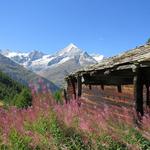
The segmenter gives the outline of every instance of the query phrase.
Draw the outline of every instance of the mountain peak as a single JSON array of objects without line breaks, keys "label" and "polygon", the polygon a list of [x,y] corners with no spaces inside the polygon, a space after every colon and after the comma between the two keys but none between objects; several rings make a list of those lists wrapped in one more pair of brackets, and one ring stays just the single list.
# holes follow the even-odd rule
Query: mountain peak
[{"label": "mountain peak", "polygon": [[71,43],[65,48],[69,49],[74,48],[78,48],[75,44]]},{"label": "mountain peak", "polygon": [[82,52],[82,50],[78,48],[75,44],[71,43],[68,45],[68,46],[63,49],[62,49],[57,53],[59,56],[66,55],[71,55],[78,54]]}]

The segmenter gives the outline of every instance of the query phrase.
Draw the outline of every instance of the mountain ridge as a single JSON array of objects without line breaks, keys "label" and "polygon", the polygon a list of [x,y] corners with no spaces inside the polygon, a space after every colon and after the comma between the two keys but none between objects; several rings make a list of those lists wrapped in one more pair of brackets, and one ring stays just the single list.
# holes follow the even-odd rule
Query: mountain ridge
[{"label": "mountain ridge", "polygon": [[[68,46],[58,51],[54,54],[46,54],[41,51],[35,50],[34,50],[30,52],[22,52],[18,51],[20,52],[13,51],[6,49],[8,50],[0,50],[0,53],[5,56],[9,58],[23,66],[32,70],[34,70],[34,65],[38,64],[39,61],[39,64],[44,66],[48,65],[48,64],[52,59],[58,55],[59,57],[63,55],[67,55],[68,52],[69,54],[73,55],[77,53],[82,53],[86,52],[87,53],[87,52],[77,47],[75,44],[71,43]],[[92,55],[88,54],[89,56],[93,57],[93,59],[97,62],[102,60],[103,59],[103,55],[96,54],[95,53],[96,57]],[[94,59],[97,57],[99,57],[99,59]],[[41,63],[42,61],[44,63],[43,64]],[[44,62],[45,62],[46,62],[45,65]]]},{"label": "mountain ridge", "polygon": [[[82,49],[78,48],[75,44],[71,43],[68,46],[62,49],[61,49],[54,54],[45,54],[40,51],[35,50],[29,53],[20,53],[8,51],[6,53],[3,51],[0,52],[1,53],[8,57],[17,63],[38,74],[51,81],[55,81],[53,82],[58,86],[62,86],[64,77],[68,74],[68,73],[92,64],[97,63],[97,62],[102,60],[103,59],[103,55],[98,55],[98,54],[94,56],[89,55],[87,52]],[[59,80],[60,82],[57,81]]]}]

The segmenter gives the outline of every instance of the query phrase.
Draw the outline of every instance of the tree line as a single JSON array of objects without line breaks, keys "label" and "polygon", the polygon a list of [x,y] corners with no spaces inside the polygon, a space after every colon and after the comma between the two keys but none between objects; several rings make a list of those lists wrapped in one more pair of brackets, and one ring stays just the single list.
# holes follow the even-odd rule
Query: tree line
[{"label": "tree line", "polygon": [[19,108],[26,108],[32,104],[32,98],[31,93],[29,88],[15,81],[9,77],[1,71],[0,72],[0,101],[1,101],[6,105],[14,105],[18,107]]}]

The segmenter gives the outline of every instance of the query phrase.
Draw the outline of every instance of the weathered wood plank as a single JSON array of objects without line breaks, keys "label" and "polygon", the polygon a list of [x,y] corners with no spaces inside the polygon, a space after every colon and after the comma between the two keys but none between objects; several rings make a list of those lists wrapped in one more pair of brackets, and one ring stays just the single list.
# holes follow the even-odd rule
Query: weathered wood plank
[{"label": "weathered wood plank", "polygon": [[101,84],[101,89],[104,90],[104,84]]},{"label": "weathered wood plank", "polygon": [[81,76],[78,76],[77,79],[77,91],[78,97],[81,97],[82,91],[82,85]]},{"label": "weathered wood plank", "polygon": [[149,86],[150,88],[149,84],[146,84],[146,104],[149,108],[150,106],[150,95]]},{"label": "weathered wood plank", "polygon": [[122,93],[122,90],[121,85],[118,85],[117,88],[119,93]]},{"label": "weathered wood plank", "polygon": [[135,108],[137,115],[138,118],[140,114],[142,117],[143,115],[143,86],[142,73],[140,68],[137,68],[135,74],[133,84],[134,82],[134,92],[135,104]]},{"label": "weathered wood plank", "polygon": [[92,85],[90,83],[89,85],[89,89],[91,90],[92,89]]},{"label": "weathered wood plank", "polygon": [[71,80],[73,91],[73,98],[77,99],[76,98],[76,92],[75,81],[73,80]]}]

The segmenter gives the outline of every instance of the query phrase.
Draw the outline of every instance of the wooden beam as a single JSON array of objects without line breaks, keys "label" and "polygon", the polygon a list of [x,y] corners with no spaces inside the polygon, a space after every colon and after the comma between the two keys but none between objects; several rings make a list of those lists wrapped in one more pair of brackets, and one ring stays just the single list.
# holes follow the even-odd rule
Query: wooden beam
[{"label": "wooden beam", "polygon": [[[126,69],[128,70],[124,69],[126,70],[117,70],[109,72],[111,71],[109,70],[101,70],[94,73],[92,72],[93,73],[85,72],[87,73],[83,74],[83,77],[87,78],[88,77],[96,77],[99,78],[112,76],[110,77],[115,77],[119,78],[117,77],[122,78],[131,78],[132,77],[133,79],[134,74],[132,70],[133,69]],[[111,75],[108,75],[109,74]]]},{"label": "wooden beam", "polygon": [[81,76],[78,75],[77,78],[77,91],[78,97],[81,97],[82,91],[82,85]]},{"label": "wooden beam", "polygon": [[91,75],[89,74],[88,73],[83,75],[84,79],[84,83],[86,84],[99,85],[103,84],[106,85],[116,85],[116,86],[120,84],[122,85],[133,84],[133,80],[134,74],[132,71],[132,69],[128,70],[126,70],[118,71],[111,72],[111,74],[109,75],[104,75],[104,69],[103,71],[99,71],[94,74]]},{"label": "wooden beam", "polygon": [[133,78],[121,78],[117,77],[119,78],[115,77],[104,77],[100,78],[92,77],[89,77],[85,78],[84,84],[85,83],[86,84],[99,85],[103,85],[101,84],[106,85],[116,85],[116,86],[120,84],[121,85],[133,84]]},{"label": "wooden beam", "polygon": [[138,119],[140,117],[138,116],[143,116],[143,84],[142,73],[140,69],[141,68],[138,68],[135,73],[134,79],[133,84],[134,82],[134,92],[135,104],[135,108],[137,115]]},{"label": "wooden beam", "polygon": [[143,61],[145,62],[141,62],[140,65],[143,66],[141,65],[146,65],[146,67],[150,67],[150,61]]}]

